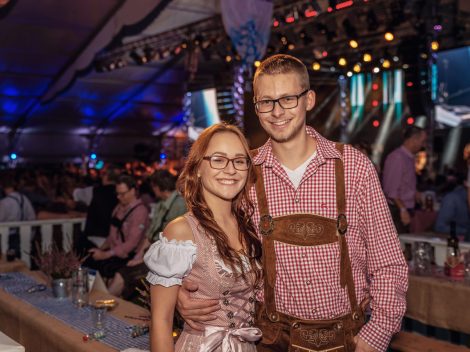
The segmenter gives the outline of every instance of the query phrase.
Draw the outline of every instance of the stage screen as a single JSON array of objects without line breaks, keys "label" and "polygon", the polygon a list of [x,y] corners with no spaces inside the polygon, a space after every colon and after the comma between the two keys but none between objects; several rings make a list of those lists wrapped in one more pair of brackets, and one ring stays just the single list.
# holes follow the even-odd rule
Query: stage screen
[{"label": "stage screen", "polygon": [[437,72],[435,72],[436,85],[433,90],[436,100],[436,120],[445,125],[453,127],[461,125],[470,125],[470,47],[465,47],[441,52],[437,53]]},{"label": "stage screen", "polygon": [[191,117],[192,123],[188,131],[190,139],[196,139],[202,130],[216,123],[220,122],[217,103],[216,88],[211,88],[198,91],[191,92]]}]

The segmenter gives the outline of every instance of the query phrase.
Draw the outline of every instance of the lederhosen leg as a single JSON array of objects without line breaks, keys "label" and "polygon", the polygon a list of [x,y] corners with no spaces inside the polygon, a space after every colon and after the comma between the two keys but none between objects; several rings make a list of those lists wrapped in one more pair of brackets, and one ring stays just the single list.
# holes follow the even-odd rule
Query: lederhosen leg
[{"label": "lederhosen leg", "polygon": [[[354,351],[353,337],[357,334],[365,321],[364,314],[357,302],[347,244],[345,237],[347,229],[344,172],[343,164],[341,159],[335,159],[336,196],[338,215],[336,220],[311,214],[296,214],[273,218],[269,214],[263,178],[260,166],[255,167],[257,174],[256,189],[261,219],[259,229],[263,237],[264,300],[264,304],[258,304],[256,325],[263,331],[263,338],[257,347],[258,351],[287,351],[292,352],[327,351]],[[276,268],[275,241],[298,246],[317,246],[338,242],[340,253],[340,283],[342,288],[346,287],[351,308],[351,313],[331,320],[303,320],[277,311],[275,297]],[[342,155],[344,145],[336,144],[337,148]]]}]

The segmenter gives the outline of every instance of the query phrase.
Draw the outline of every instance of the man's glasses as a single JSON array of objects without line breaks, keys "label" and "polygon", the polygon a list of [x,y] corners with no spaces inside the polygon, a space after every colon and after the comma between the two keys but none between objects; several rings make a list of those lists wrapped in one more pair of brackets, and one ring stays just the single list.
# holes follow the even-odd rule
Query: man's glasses
[{"label": "man's glasses", "polygon": [[273,111],[275,107],[276,101],[280,106],[281,108],[286,109],[292,109],[297,107],[299,98],[306,94],[310,90],[308,89],[297,95],[285,96],[277,99],[267,100],[262,100],[255,102],[255,106],[256,110],[260,113],[267,113]]},{"label": "man's glasses", "polygon": [[227,166],[229,161],[232,162],[234,168],[239,171],[245,171],[249,169],[250,165],[250,159],[247,157],[243,157],[229,158],[222,156],[216,155],[211,156],[206,156],[201,159],[209,161],[210,167],[214,169],[225,169]]},{"label": "man's glasses", "polygon": [[115,192],[115,193],[118,198],[123,196],[128,193],[131,189],[129,189],[129,190],[121,192]]}]

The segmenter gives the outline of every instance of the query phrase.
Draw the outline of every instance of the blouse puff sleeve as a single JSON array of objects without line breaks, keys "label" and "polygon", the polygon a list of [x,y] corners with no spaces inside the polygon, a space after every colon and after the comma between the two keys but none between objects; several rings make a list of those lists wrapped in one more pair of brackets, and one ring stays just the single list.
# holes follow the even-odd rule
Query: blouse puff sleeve
[{"label": "blouse puff sleeve", "polygon": [[191,240],[183,241],[169,240],[160,232],[159,240],[152,244],[144,256],[144,260],[149,270],[146,278],[149,283],[153,285],[160,285],[167,287],[182,284],[182,279],[188,275],[196,258],[196,245]]}]

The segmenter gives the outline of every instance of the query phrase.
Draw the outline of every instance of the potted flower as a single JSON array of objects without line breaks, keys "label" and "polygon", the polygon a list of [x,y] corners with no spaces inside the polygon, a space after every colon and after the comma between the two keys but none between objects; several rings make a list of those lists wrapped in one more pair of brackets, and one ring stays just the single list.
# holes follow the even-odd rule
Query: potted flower
[{"label": "potted flower", "polygon": [[65,298],[69,296],[71,291],[71,283],[72,273],[79,268],[84,259],[74,252],[72,251],[65,251],[61,249],[56,245],[51,245],[48,250],[42,251],[39,247],[37,251],[38,254],[33,258],[39,268],[51,281],[53,295],[58,298]]}]

